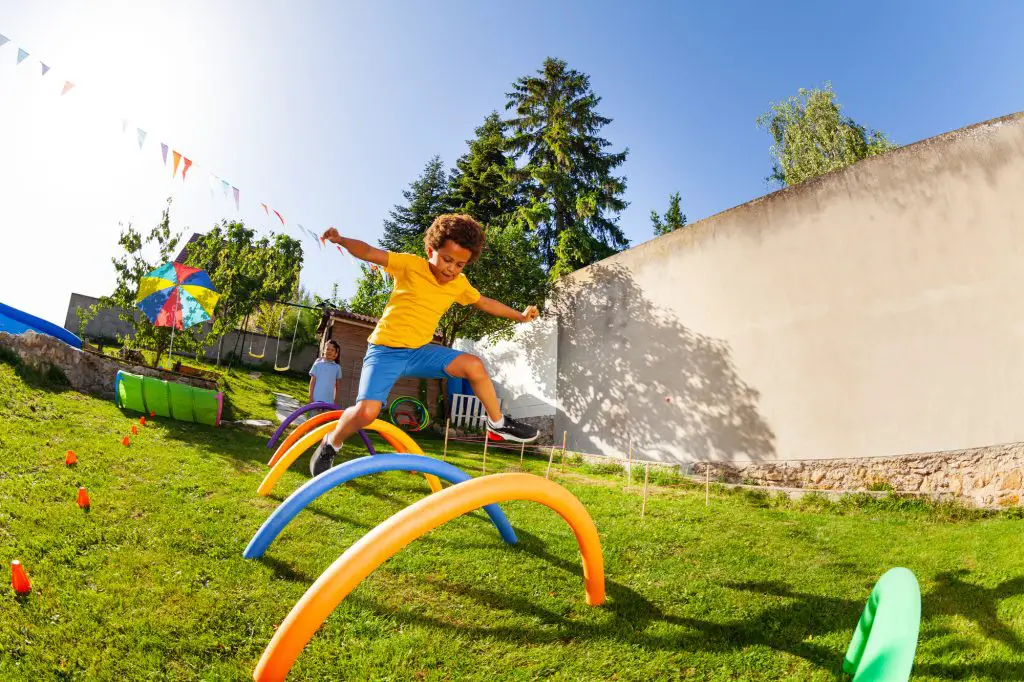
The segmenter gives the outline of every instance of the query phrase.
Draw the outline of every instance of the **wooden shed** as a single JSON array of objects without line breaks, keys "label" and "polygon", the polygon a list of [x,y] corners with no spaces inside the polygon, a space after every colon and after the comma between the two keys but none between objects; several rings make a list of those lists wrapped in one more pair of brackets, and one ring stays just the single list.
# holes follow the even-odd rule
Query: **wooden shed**
[{"label": "wooden shed", "polygon": [[[376,318],[335,309],[328,309],[324,313],[318,328],[321,349],[329,338],[337,341],[341,349],[340,362],[342,370],[342,386],[341,401],[344,406],[353,405],[356,400],[363,359],[367,349],[368,339],[377,322]],[[389,396],[388,403],[401,396],[420,398],[420,379],[404,378],[398,381]],[[427,389],[426,404],[432,417],[437,418],[438,406],[439,380],[426,380]],[[435,336],[433,343],[442,345],[440,337]]]}]

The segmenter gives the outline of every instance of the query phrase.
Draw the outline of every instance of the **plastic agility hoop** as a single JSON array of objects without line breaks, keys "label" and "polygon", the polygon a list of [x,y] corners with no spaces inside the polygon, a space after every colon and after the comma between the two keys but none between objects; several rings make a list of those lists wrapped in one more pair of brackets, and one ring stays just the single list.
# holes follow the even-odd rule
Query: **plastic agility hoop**
[{"label": "plastic agility hoop", "polygon": [[[268,466],[273,466],[288,449],[310,430],[318,425],[339,419],[344,410],[329,411],[310,418],[297,427],[282,443],[268,462]],[[359,430],[358,433],[371,456],[377,454],[369,437],[364,430]]]},{"label": "plastic agility hoop", "polygon": [[422,499],[398,512],[366,534],[341,555],[316,581],[299,600],[277,629],[253,672],[253,679],[259,682],[284,680],[300,654],[315,632],[336,607],[366,576],[412,541],[448,521],[485,505],[512,500],[526,500],[544,504],[559,513],[571,526],[579,545],[582,559],[587,603],[594,606],[603,604],[605,596],[604,566],[597,530],[587,510],[575,496],[555,482],[531,474],[511,473],[485,476],[454,485],[436,494]]},{"label": "plastic agility hoop", "polygon": [[396,414],[396,407],[404,403],[415,405],[420,415],[419,422],[407,430],[414,432],[425,429],[430,424],[430,415],[425,405],[419,400],[415,398],[406,396],[397,398],[391,403],[388,413],[392,423],[399,425]]},{"label": "plastic agility hoop", "polygon": [[879,579],[871,593],[848,648],[843,664],[843,671],[853,675],[853,682],[907,682],[912,671],[919,633],[921,610],[920,587],[913,573],[906,568],[898,567],[889,570]]},{"label": "plastic agility hoop", "polygon": [[[269,546],[292,519],[315,499],[334,488],[356,478],[372,474],[393,471],[413,471],[432,474],[453,484],[461,484],[473,478],[454,466],[429,457],[405,454],[384,454],[365,457],[343,463],[308,481],[285,500],[268,518],[253,537],[243,553],[246,560],[261,557]],[[506,516],[496,503],[484,507],[504,541],[514,545],[518,540]]]},{"label": "plastic agility hoop", "polygon": [[268,442],[267,449],[273,449],[281,435],[296,418],[309,411],[317,409],[326,410],[338,410],[343,409],[339,406],[328,402],[313,402],[298,408],[285,419],[277,428]]},{"label": "plastic agility hoop", "polygon": [[[283,474],[300,455],[316,444],[335,428],[334,422],[328,422],[312,428],[277,459],[256,491],[262,496],[269,495]],[[365,429],[377,432],[398,451],[421,455],[426,455],[410,436],[393,425],[380,420],[375,420]],[[441,490],[441,484],[437,477],[431,474],[424,474],[433,493]]]}]

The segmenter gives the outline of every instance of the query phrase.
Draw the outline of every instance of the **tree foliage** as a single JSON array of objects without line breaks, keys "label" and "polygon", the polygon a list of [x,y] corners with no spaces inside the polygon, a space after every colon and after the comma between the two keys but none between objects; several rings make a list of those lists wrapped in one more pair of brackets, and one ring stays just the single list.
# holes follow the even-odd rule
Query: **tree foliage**
[{"label": "tree foliage", "polygon": [[362,264],[356,292],[348,302],[350,311],[354,313],[378,318],[382,315],[391,293],[391,287],[386,282],[381,270],[377,267],[369,264]]},{"label": "tree foliage", "polygon": [[244,223],[223,221],[189,246],[186,261],[188,265],[206,270],[221,295],[208,343],[222,338],[227,332],[240,327],[246,318],[252,316],[264,301],[289,301],[296,292],[303,259],[303,254],[300,242],[286,235],[273,233],[257,239],[254,230],[245,227]]},{"label": "tree foliage", "polygon": [[663,218],[654,210],[651,211],[651,220],[654,234],[658,236],[666,234],[686,226],[687,222],[686,215],[682,213],[680,195],[678,192],[669,196],[669,207]]},{"label": "tree foliage", "polygon": [[[380,243],[382,248],[424,254],[423,236],[436,216],[448,212],[471,214],[487,231],[487,244],[479,260],[466,268],[466,274],[483,295],[519,309],[542,302],[546,294],[547,278],[537,236],[519,214],[522,206],[521,183],[509,153],[509,142],[499,115],[492,111],[475,131],[475,137],[467,141],[468,151],[456,161],[455,168],[447,173],[438,156],[430,160],[419,177],[403,193],[407,203],[393,208]],[[514,322],[485,314],[473,308],[455,305],[441,318],[437,331],[446,345],[451,345],[458,338],[478,339],[489,334],[501,336],[511,333]],[[393,282],[373,266],[363,265],[356,292],[349,303],[351,312],[377,317],[382,314],[390,296]],[[441,178],[447,178],[443,193],[438,186]]]},{"label": "tree foliage", "polygon": [[[115,310],[119,319],[130,326],[131,332],[126,336],[118,335],[117,340],[126,349],[150,349],[156,352],[154,366],[159,365],[160,359],[170,346],[171,330],[167,327],[157,327],[137,308],[136,299],[141,278],[160,265],[172,260],[182,235],[171,231],[170,214],[171,200],[168,199],[159,223],[145,236],[130,223],[120,232],[118,244],[123,254],[111,259],[116,273],[115,289],[111,295],[100,297],[98,303],[78,313],[82,330],[102,310]],[[177,331],[175,342],[188,343],[188,339],[196,333],[194,329],[184,333]],[[145,256],[147,252],[155,255],[155,260]]]},{"label": "tree foliage", "polygon": [[829,83],[822,89],[799,89],[798,95],[783,102],[772,104],[769,111],[757,118],[758,125],[768,130],[774,141],[770,151],[774,158],[773,171],[766,180],[778,182],[782,187],[791,186],[822,174],[848,166],[870,156],[884,153],[896,147],[882,132],[866,128],[840,113],[840,106]]},{"label": "tree foliage", "polygon": [[617,214],[628,206],[621,196],[625,191],[626,179],[612,174],[626,159],[629,150],[609,153],[610,142],[600,137],[600,130],[612,121],[596,112],[601,99],[591,89],[589,76],[570,68],[560,59],[548,58],[536,75],[518,78],[509,93],[506,108],[515,110],[515,117],[506,123],[511,132],[510,149],[514,158],[523,158],[524,166],[518,170],[528,201],[521,214],[525,222],[537,231],[544,261],[554,278],[606,257],[627,246],[629,242],[617,223]]},{"label": "tree foliage", "polygon": [[384,234],[380,242],[382,248],[400,252],[413,252],[423,255],[424,251],[422,236],[436,217],[447,212],[451,207],[449,199],[449,179],[440,156],[436,156],[429,160],[419,178],[412,182],[409,188],[402,192],[407,203],[395,205],[390,212],[390,217],[384,223]]}]

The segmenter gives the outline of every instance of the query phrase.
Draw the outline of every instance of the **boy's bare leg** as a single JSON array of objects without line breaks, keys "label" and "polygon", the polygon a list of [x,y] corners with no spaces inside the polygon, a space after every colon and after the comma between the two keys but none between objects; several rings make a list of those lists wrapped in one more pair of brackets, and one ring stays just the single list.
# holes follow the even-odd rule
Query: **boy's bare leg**
[{"label": "boy's bare leg", "polygon": [[498,422],[502,417],[500,406],[493,384],[482,361],[476,356],[467,353],[463,353],[449,364],[446,371],[453,376],[469,380],[476,396],[483,404],[488,415],[492,422]]},{"label": "boy's bare leg", "polygon": [[337,450],[340,450],[346,440],[373,422],[377,417],[382,406],[382,402],[376,401],[364,400],[359,402],[344,411],[335,428],[328,436],[328,443]]}]

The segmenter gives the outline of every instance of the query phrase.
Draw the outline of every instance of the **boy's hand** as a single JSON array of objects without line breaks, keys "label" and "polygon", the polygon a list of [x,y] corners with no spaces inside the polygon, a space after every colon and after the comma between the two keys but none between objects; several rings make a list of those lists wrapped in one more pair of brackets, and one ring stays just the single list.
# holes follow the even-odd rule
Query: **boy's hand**
[{"label": "boy's hand", "polygon": [[522,313],[522,322],[528,322],[536,319],[539,314],[538,307],[530,305]]},{"label": "boy's hand", "polygon": [[326,230],[322,235],[321,239],[335,243],[340,243],[341,237],[340,233],[338,232],[336,228],[332,227]]}]

